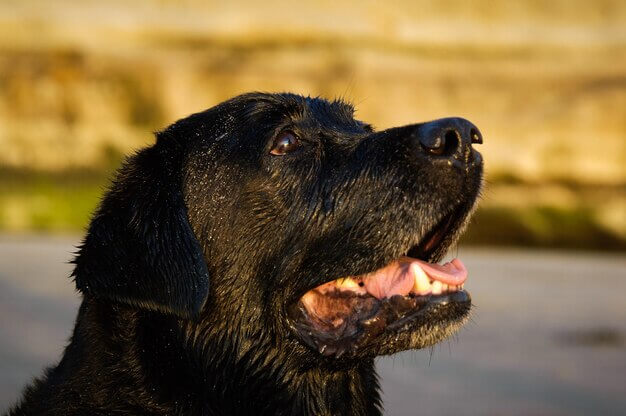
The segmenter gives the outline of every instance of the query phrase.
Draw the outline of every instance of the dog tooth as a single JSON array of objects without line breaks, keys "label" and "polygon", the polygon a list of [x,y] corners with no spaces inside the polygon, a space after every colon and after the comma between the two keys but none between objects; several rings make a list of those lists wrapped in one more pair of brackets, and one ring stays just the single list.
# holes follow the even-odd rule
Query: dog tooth
[{"label": "dog tooth", "polygon": [[449,291],[449,285],[445,283],[442,283],[442,292],[446,292]]},{"label": "dog tooth", "polygon": [[448,290],[453,292],[456,291],[457,291],[457,286],[455,285],[449,285],[449,289]]},{"label": "dog tooth", "polygon": [[432,286],[432,294],[437,295],[441,294],[443,285],[442,282],[438,281],[435,281]]},{"label": "dog tooth", "polygon": [[412,290],[419,295],[424,295],[430,293],[431,289],[431,284],[430,284],[428,275],[424,272],[418,264],[414,263],[410,265],[410,270],[414,279],[414,285]]},{"label": "dog tooth", "polygon": [[336,280],[336,286],[339,288],[343,288],[347,289],[358,288],[359,286],[357,282],[353,279],[349,277],[345,278],[341,278]]}]

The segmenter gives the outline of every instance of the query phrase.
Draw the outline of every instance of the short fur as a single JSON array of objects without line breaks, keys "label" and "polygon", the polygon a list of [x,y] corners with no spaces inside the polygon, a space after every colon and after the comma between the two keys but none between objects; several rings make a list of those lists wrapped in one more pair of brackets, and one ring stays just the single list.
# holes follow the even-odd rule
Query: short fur
[{"label": "short fur", "polygon": [[[325,357],[304,345],[290,327],[286,309],[306,291],[322,283],[346,275],[355,275],[378,269],[413,248],[444,215],[458,211],[454,230],[428,260],[438,260],[456,239],[478,196],[483,162],[468,146],[463,148],[461,167],[433,159],[417,144],[423,124],[375,132],[371,126],[354,119],[351,105],[288,94],[245,94],[179,121],[158,134],[156,143],[126,160],[97,210],[75,260],[73,276],[83,299],[71,339],[60,362],[26,389],[23,398],[7,415],[380,415],[381,403],[373,359],[378,355],[431,345],[447,335],[467,317],[467,311],[451,307],[433,310],[408,332],[384,334],[357,354],[339,358]],[[274,137],[286,128],[295,132],[304,143],[298,151],[280,157],[269,154]]]}]

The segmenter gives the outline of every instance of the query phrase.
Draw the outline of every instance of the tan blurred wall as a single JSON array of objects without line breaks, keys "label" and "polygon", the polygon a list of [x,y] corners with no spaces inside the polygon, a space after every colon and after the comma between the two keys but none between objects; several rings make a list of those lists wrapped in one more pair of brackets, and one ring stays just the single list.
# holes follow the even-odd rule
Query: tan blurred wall
[{"label": "tan blurred wall", "polygon": [[[93,181],[78,187],[76,180],[64,181],[63,172],[84,169],[106,171],[119,163],[121,156],[152,141],[151,133],[193,112],[200,111],[234,95],[250,90],[295,92],[354,101],[360,117],[380,128],[454,115],[473,120],[483,131],[487,181],[477,227],[487,241],[566,245],[574,237],[576,246],[616,247],[626,243],[626,2],[620,0],[580,1],[427,1],[219,2],[191,1],[48,1],[0,0],[0,192],[0,229],[80,228],[101,191]],[[21,172],[41,171],[44,176],[34,181]]]},{"label": "tan blurred wall", "polygon": [[0,7],[0,161],[8,166],[53,169],[80,166],[96,166],[112,152],[126,152],[151,140],[149,132],[238,93],[251,90],[278,91],[288,90],[310,95],[339,96],[356,102],[360,117],[382,127],[456,114],[477,122],[486,137],[485,153],[490,174],[510,174],[533,179],[552,177],[588,182],[623,183],[626,154],[626,3],[622,1],[491,2],[481,1],[324,2],[297,4],[289,2],[229,2],[224,4],[189,1],[118,2],[80,1],[2,1]]}]

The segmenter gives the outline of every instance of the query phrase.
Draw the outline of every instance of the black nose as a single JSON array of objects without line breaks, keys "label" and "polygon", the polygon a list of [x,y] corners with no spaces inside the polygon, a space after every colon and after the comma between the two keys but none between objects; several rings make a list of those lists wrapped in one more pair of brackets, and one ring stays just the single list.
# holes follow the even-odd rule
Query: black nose
[{"label": "black nose", "polygon": [[481,133],[474,124],[465,119],[456,117],[435,120],[418,126],[414,136],[423,152],[430,155],[445,158],[453,158],[457,160],[467,162],[471,152],[472,143],[481,144],[483,140]]}]

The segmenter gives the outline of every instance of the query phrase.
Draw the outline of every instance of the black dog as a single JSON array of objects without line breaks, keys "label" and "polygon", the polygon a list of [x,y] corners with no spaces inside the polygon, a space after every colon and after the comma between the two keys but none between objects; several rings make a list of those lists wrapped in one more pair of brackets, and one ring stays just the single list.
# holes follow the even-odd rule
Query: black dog
[{"label": "black dog", "polygon": [[471,146],[482,141],[479,131],[467,120],[452,118],[375,132],[370,125],[354,119],[351,105],[287,94],[252,93],[236,97],[204,112],[182,119],[157,135],[156,144],[132,156],[121,169],[94,216],[75,261],[73,276],[83,298],[73,335],[59,364],[26,389],[24,398],[8,415],[379,415],[382,409],[374,366],[375,356],[432,345],[450,334],[464,322],[470,310],[470,296],[461,288],[467,273],[459,260],[441,266],[435,264],[456,240],[474,206],[482,181],[482,158]]}]

